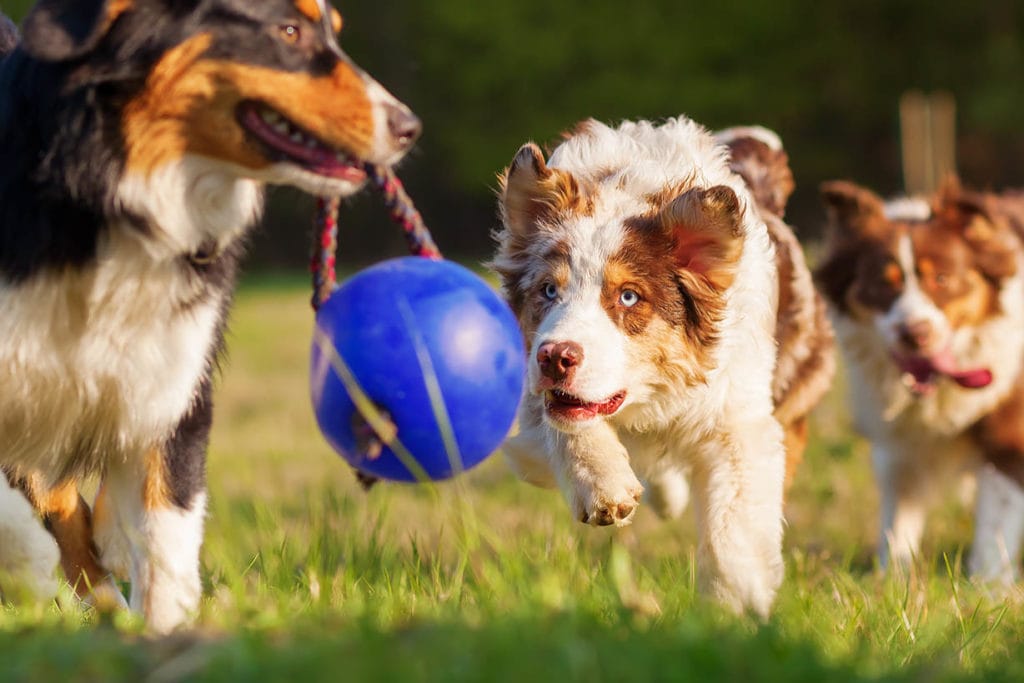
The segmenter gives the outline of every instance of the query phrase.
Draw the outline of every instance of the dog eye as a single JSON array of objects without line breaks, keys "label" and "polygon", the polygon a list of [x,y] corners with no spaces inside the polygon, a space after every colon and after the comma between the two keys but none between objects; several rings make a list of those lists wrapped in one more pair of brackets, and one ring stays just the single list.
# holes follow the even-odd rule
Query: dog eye
[{"label": "dog eye", "polygon": [[301,32],[298,26],[291,24],[286,24],[279,27],[279,34],[282,40],[286,43],[293,45],[298,43],[301,37]]},{"label": "dog eye", "polygon": [[628,308],[636,305],[640,300],[640,295],[635,291],[630,289],[626,289],[621,292],[619,300],[622,305]]},{"label": "dog eye", "polygon": [[558,296],[558,289],[556,285],[552,283],[546,283],[542,289],[543,296],[550,301],[554,301]]}]

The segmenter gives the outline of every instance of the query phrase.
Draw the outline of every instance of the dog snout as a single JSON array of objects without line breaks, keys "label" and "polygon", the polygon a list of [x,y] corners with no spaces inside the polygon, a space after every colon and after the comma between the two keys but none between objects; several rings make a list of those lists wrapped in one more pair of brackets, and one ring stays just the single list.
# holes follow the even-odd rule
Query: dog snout
[{"label": "dog snout", "polygon": [[919,351],[928,348],[933,341],[935,333],[935,328],[930,322],[923,320],[911,321],[898,324],[896,328],[897,336],[901,344],[911,351]]},{"label": "dog snout", "polygon": [[393,145],[397,151],[405,152],[412,146],[421,134],[422,126],[420,119],[405,106],[398,103],[386,105],[386,115],[388,128],[393,140]]},{"label": "dog snout", "polygon": [[542,375],[556,382],[564,382],[570,380],[576,369],[582,361],[584,356],[582,347],[574,342],[568,341],[566,342],[551,342],[543,344],[539,347],[537,354],[537,361]]}]

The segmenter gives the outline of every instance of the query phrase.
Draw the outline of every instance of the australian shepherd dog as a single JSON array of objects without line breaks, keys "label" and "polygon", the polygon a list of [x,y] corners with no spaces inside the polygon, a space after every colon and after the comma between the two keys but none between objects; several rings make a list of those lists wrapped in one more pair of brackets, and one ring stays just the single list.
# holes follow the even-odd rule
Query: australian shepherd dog
[{"label": "australian shepherd dog", "polygon": [[907,562],[920,551],[927,510],[955,482],[976,479],[975,541],[967,562],[970,573],[983,578],[1013,578],[1024,525],[1024,378],[1024,267],[1020,237],[1024,232],[1024,195],[970,192],[951,180],[931,198],[885,202],[870,190],[839,180],[823,186],[824,201],[830,215],[829,245],[816,277],[828,301],[848,369],[851,401],[857,428],[871,441],[872,457],[881,497],[880,562]]},{"label": "australian shepherd dog", "polygon": [[831,332],[796,239],[780,217],[794,183],[778,136],[762,128],[730,129],[715,136],[684,116],[658,125],[642,121],[611,128],[591,120],[580,124],[546,159],[536,144],[522,146],[503,178],[500,202],[503,221],[494,266],[521,324],[530,353],[529,374],[518,433],[505,450],[518,475],[534,484],[561,488],[574,518],[590,525],[623,525],[631,522],[645,487],[657,512],[673,517],[687,505],[691,485],[700,535],[698,558],[703,587],[733,609],[767,615],[782,577],[783,496],[788,464],[796,463],[805,445],[808,413],[829,386],[832,372]]},{"label": "australian shepherd dog", "polygon": [[[321,0],[39,0],[23,22],[20,37],[7,19],[0,21],[0,305],[0,564],[9,596],[19,581],[42,595],[52,591],[58,546],[64,574],[83,596],[114,587],[107,570],[131,581],[130,605],[158,632],[184,623],[200,599],[199,555],[205,506],[204,463],[212,417],[211,378],[223,345],[225,321],[243,236],[260,216],[264,183],[288,184],[314,194],[348,195],[364,185],[364,163],[392,164],[405,153],[419,133],[419,123],[409,110],[351,62],[336,43],[341,17]],[[78,483],[92,474],[103,478],[93,511],[81,500]]]}]

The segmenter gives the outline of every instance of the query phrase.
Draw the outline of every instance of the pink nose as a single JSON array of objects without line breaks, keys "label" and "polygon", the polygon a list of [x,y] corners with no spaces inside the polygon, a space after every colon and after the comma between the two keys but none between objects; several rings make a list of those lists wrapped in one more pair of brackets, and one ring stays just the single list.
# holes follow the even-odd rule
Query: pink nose
[{"label": "pink nose", "polygon": [[931,323],[927,321],[909,321],[898,325],[896,329],[898,337],[901,343],[911,350],[920,350],[929,346],[934,334],[934,329]]},{"label": "pink nose", "polygon": [[570,342],[547,343],[540,345],[536,356],[542,375],[556,382],[562,382],[570,379],[576,368],[583,360],[583,349],[578,343]]}]

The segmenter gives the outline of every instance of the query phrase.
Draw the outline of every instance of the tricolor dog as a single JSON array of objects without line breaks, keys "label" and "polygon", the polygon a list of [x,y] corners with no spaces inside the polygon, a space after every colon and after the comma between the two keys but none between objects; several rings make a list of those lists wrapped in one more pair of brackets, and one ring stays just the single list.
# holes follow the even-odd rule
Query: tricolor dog
[{"label": "tricolor dog", "polygon": [[[20,40],[6,18],[0,24],[0,316],[0,468],[0,566],[11,594],[18,579],[44,595],[54,588],[55,538],[64,572],[85,598],[93,590],[114,590],[107,570],[132,581],[130,603],[159,632],[185,622],[200,600],[199,556],[205,507],[204,461],[212,418],[211,379],[223,345],[225,322],[244,235],[260,216],[264,183],[288,184],[315,194],[351,194],[365,183],[364,163],[392,164],[404,155],[419,133],[419,123],[409,110],[353,64],[336,44],[341,17],[321,0],[40,0],[22,23]],[[77,491],[81,478],[99,474],[103,481],[92,513]],[[29,500],[53,537],[28,510]]]},{"label": "tricolor dog", "polygon": [[502,180],[499,250],[493,262],[529,345],[529,374],[518,434],[505,448],[513,467],[527,482],[562,488],[574,518],[594,526],[630,523],[645,487],[658,511],[670,517],[683,511],[692,488],[700,534],[698,553],[702,582],[709,592],[735,609],[767,614],[782,578],[783,495],[788,461],[795,465],[806,443],[807,415],[829,386],[833,367],[830,330],[797,241],[780,216],[794,184],[778,136],[762,128],[730,129],[715,136],[684,116],[664,123],[627,122],[614,129],[592,120],[582,123],[546,158],[535,144],[522,146]]},{"label": "tricolor dog", "polygon": [[972,575],[1010,580],[1015,574],[1024,522],[1024,409],[1024,273],[1020,237],[1024,232],[1024,195],[969,192],[952,181],[930,198],[886,202],[869,190],[842,180],[823,186],[824,201],[830,216],[829,249],[816,275],[830,307],[848,369],[851,402],[858,430],[871,440],[873,462],[881,496],[880,557],[883,567],[892,559],[905,563],[920,551],[927,510],[956,481],[977,476],[975,541],[967,564]]}]

